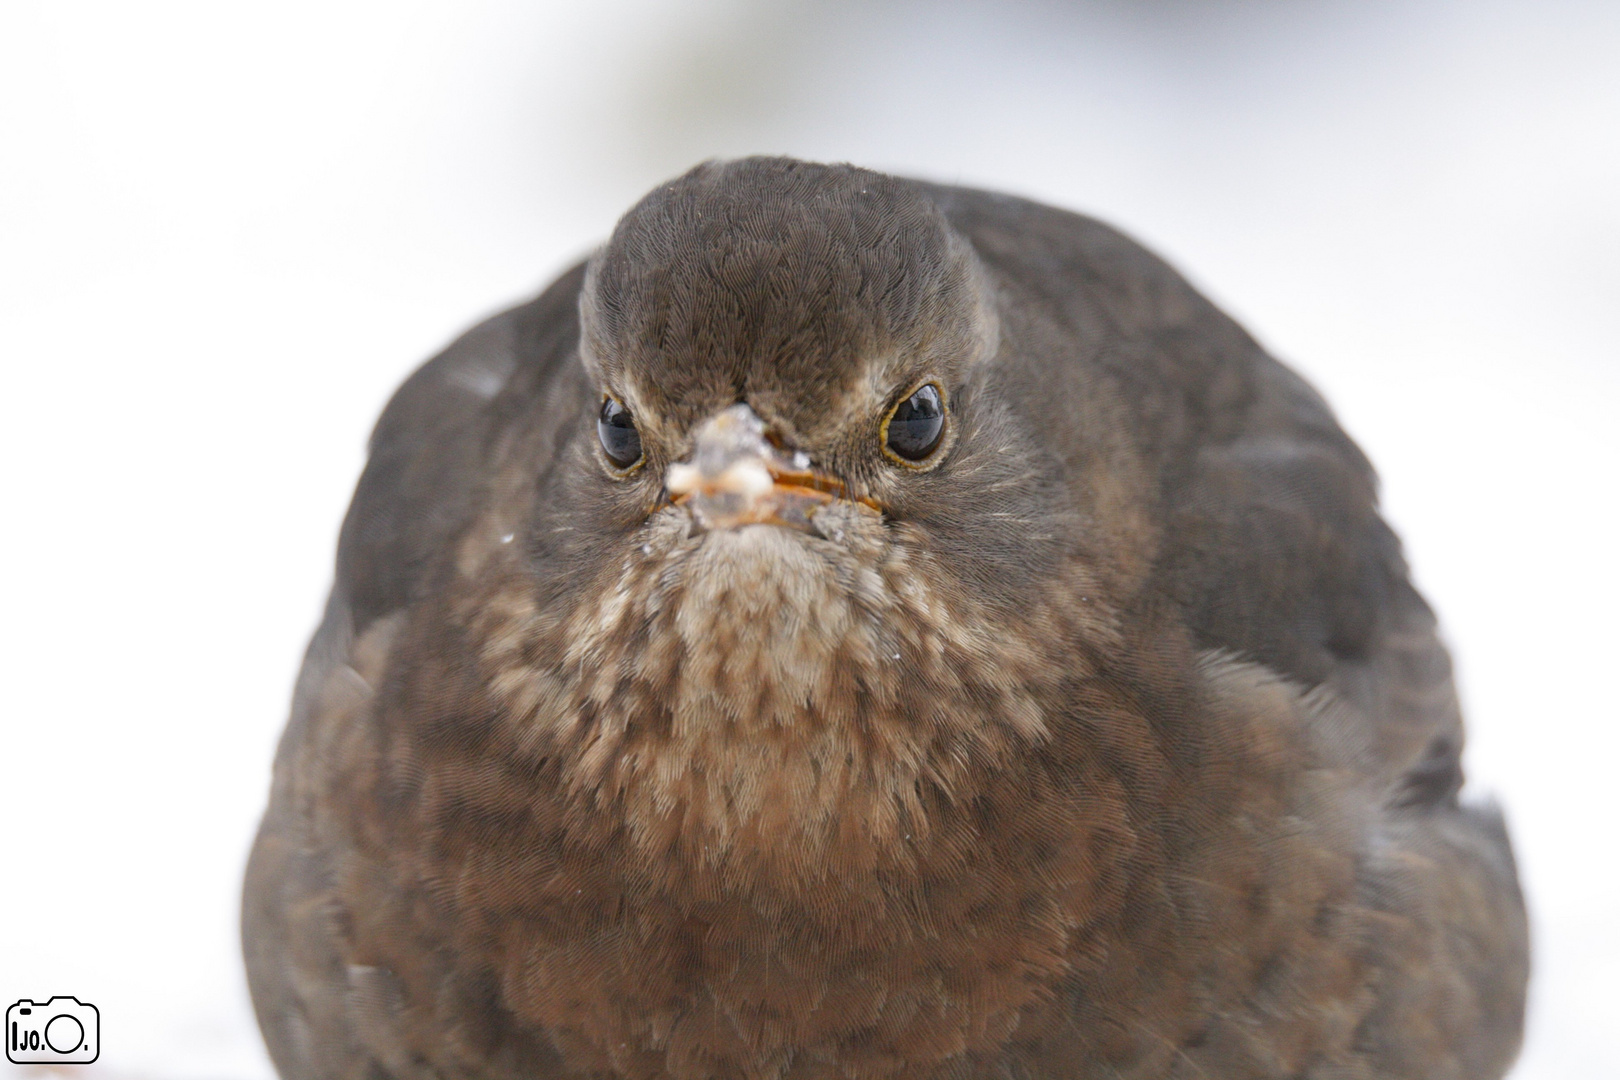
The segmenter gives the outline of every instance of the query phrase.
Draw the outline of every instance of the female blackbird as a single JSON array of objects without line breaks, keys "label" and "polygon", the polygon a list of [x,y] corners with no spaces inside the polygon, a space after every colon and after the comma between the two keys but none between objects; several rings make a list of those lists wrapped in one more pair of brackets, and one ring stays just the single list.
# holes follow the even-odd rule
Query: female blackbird
[{"label": "female blackbird", "polygon": [[1447,655],[1376,505],[1374,473],[1319,397],[1161,262],[1105,225],[1018,199],[792,160],[763,158],[701,165],[633,207],[604,248],[531,302],[477,327],[406,381],[384,412],[339,543],[336,585],[302,671],[244,893],[244,952],[259,1020],[279,1071],[292,1078],[624,1077],[628,1080],[809,1080],[813,1078],[1500,1077],[1517,1051],[1528,962],[1524,911],[1500,815],[1458,804],[1462,727]]}]

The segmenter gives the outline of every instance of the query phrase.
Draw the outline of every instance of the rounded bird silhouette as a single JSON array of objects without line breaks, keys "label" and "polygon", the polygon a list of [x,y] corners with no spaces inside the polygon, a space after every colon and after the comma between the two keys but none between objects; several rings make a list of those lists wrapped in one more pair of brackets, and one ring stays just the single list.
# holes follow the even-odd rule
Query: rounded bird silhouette
[{"label": "rounded bird silhouette", "polygon": [[301,673],[244,892],[244,953],[258,1018],[278,1071],[293,1078],[624,1078],[628,1080],[1500,1077],[1517,1051],[1528,967],[1525,915],[1500,814],[1458,802],[1463,731],[1447,654],[1377,506],[1374,472],[1317,395],[1152,254],[1098,222],[1015,198],[782,158],[703,164],[643,198],[596,254],[528,303],[478,326],[410,377],[384,411],[339,542],[336,583]]}]

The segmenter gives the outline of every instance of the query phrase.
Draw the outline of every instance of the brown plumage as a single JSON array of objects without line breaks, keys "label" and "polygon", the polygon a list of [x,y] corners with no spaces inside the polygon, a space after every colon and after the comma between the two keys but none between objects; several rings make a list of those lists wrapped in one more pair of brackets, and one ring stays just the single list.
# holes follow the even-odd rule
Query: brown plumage
[{"label": "brown plumage", "polygon": [[1458,805],[1462,727],[1446,654],[1375,504],[1374,474],[1319,398],[1162,263],[1102,224],[1017,199],[776,158],[701,166],[643,199],[600,252],[533,301],[478,327],[411,377],[385,411],[340,541],[336,587],[304,667],[247,881],[243,932],[255,1006],[278,1070],[291,1078],[623,1077],[638,1080],[984,1077],[1499,1077],[1519,1045],[1527,961],[1524,915],[1506,835],[1495,811]]}]

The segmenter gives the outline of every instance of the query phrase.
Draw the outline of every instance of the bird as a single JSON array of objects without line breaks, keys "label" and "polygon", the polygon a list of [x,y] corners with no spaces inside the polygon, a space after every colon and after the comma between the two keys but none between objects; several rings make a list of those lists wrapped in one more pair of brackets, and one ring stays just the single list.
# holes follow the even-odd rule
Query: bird
[{"label": "bird", "polygon": [[608,1079],[1499,1078],[1518,1053],[1529,965],[1525,907],[1500,808],[1462,795],[1463,724],[1448,651],[1378,506],[1376,473],[1319,395],[1156,255],[1102,222],[1021,198],[780,156],[707,162],[651,191],[619,220],[606,243],[530,301],[478,325],[406,379],[383,411],[338,542],[334,588],[302,666],[242,894],[243,953],[256,1016],[284,1080]]}]

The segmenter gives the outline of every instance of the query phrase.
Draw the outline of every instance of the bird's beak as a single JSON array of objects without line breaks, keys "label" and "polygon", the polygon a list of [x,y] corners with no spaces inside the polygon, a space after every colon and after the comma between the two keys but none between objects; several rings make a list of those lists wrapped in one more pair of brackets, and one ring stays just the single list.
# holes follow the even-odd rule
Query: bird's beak
[{"label": "bird's beak", "polygon": [[[813,533],[812,516],[824,506],[849,497],[843,481],[813,468],[806,454],[779,449],[766,438],[764,423],[748,405],[740,403],[727,408],[704,422],[694,434],[694,450],[689,460],[670,465],[666,474],[666,489],[674,504],[685,506],[698,526],[710,530],[728,529],[750,524],[774,524]],[[868,499],[858,503],[877,510]]]}]

